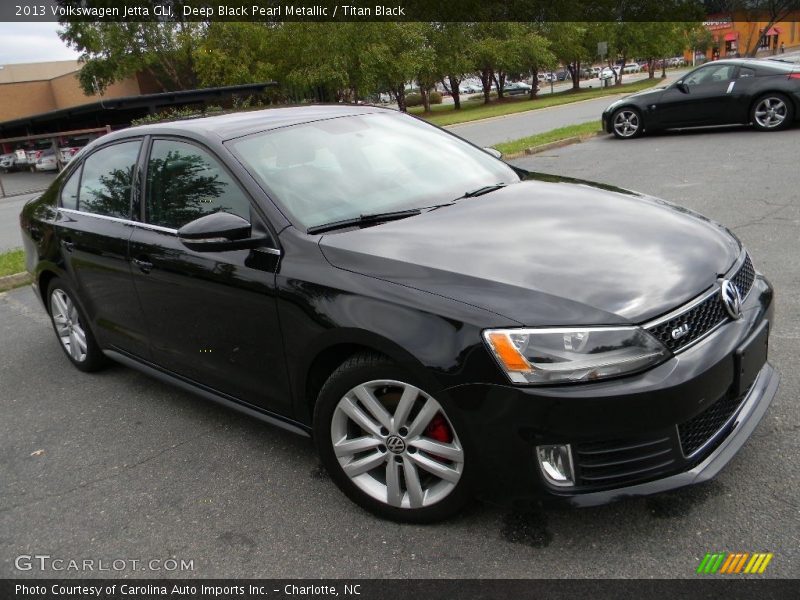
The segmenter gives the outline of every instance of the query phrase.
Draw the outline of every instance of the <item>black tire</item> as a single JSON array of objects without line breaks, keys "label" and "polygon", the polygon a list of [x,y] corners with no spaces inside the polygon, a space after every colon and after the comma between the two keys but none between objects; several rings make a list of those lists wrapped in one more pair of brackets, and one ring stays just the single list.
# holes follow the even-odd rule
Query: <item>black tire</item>
[{"label": "black tire", "polygon": [[[751,108],[750,115],[751,122],[756,129],[760,131],[778,131],[786,128],[790,126],[794,119],[794,107],[792,102],[786,95],[779,93],[769,93],[763,95],[756,99]],[[774,120],[778,115],[783,119],[775,125],[769,125],[770,121]],[[771,108],[774,114],[769,119],[767,113]]]},{"label": "black tire", "polygon": [[[426,393],[413,375],[384,356],[371,353],[363,353],[352,356],[333,372],[320,392],[314,409],[313,433],[320,459],[335,483],[352,501],[378,516],[400,522],[429,523],[443,520],[459,512],[471,497],[468,480],[470,473],[468,460],[469,452],[464,439],[457,434],[458,424],[453,422],[453,414],[447,414],[447,406]],[[450,489],[443,497],[430,504],[417,507],[392,506],[386,499],[380,500],[364,491],[345,471],[334,450],[333,436],[334,418],[341,422],[343,417],[337,407],[343,398],[359,386],[387,380],[404,384],[410,389],[418,388],[421,393],[417,397],[415,407],[426,406],[431,398],[440,410],[435,418],[439,420],[442,413],[453,434],[451,443],[463,449],[461,461],[457,468],[461,468],[460,479],[454,483],[444,481],[415,466],[413,472],[419,474],[419,481],[427,481],[430,487],[421,486],[426,498],[435,498],[442,484]],[[353,461],[367,454],[373,456],[384,455],[384,462],[363,475],[369,478],[380,477],[385,471],[387,479],[391,464],[403,474],[397,485],[404,502],[412,502],[405,468],[414,461],[411,454],[425,458],[430,455],[411,446],[421,437],[413,438],[409,428],[405,428],[408,445],[403,445],[402,456],[388,449],[389,439],[397,436],[385,429],[387,437],[382,438],[388,444],[343,459]],[[374,442],[373,436],[365,435],[366,430],[353,435],[368,437]],[[384,482],[387,498],[389,486]],[[388,386],[384,388],[388,393],[392,393]],[[362,481],[373,481],[359,476]],[[351,428],[355,423],[347,423]]]},{"label": "black tire", "polygon": [[[619,139],[632,139],[640,136],[644,130],[644,125],[640,111],[633,107],[622,107],[613,113],[611,119],[611,125],[612,133]],[[625,127],[618,127],[617,119],[625,119],[628,128],[626,133]]]},{"label": "black tire", "polygon": [[[102,352],[92,332],[89,322],[80,306],[76,301],[76,294],[64,280],[56,277],[50,281],[45,298],[45,304],[59,344],[67,357],[76,368],[85,372],[93,372],[105,367],[109,362],[107,358]],[[55,298],[56,293],[62,300],[66,297],[78,318],[77,322],[71,320],[68,326],[74,333],[78,328],[83,334],[82,338],[85,342],[85,350],[77,352],[83,356],[77,356],[69,349],[59,333],[58,314],[63,311],[59,307]],[[70,346],[74,344],[71,335]]]}]

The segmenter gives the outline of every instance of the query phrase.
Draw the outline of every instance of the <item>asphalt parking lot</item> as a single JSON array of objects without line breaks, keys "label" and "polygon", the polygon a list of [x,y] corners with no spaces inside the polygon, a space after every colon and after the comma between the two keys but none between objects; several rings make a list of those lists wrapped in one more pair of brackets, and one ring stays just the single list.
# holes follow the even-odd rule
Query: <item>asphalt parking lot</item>
[{"label": "asphalt parking lot", "polygon": [[730,226],[751,250],[756,265],[777,288],[777,315],[770,346],[771,360],[782,374],[782,387],[754,436],[716,480],[702,486],[647,499],[630,499],[610,506],[578,510],[510,510],[476,504],[455,520],[434,526],[408,526],[382,521],[363,512],[341,495],[320,468],[310,441],[259,423],[119,366],[90,376],[73,369],[62,354],[42,308],[27,288],[0,295],[0,578],[93,575],[15,570],[14,558],[21,554],[45,554],[66,559],[193,559],[194,569],[188,572],[117,572],[117,576],[272,577],[626,577],[691,577],[706,551],[774,552],[775,556],[764,576],[796,577],[800,569],[800,405],[800,240],[800,171],[796,168],[800,128],[765,135],[745,129],[653,136],[625,142],[603,137],[518,161],[528,169],[593,179],[657,195],[695,209]]}]

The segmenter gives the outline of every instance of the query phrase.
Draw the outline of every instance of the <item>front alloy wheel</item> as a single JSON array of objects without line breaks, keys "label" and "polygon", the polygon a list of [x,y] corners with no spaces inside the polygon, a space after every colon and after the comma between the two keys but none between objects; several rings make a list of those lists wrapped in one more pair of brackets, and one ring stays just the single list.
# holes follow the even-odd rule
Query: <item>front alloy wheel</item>
[{"label": "front alloy wheel", "polygon": [[343,471],[357,487],[374,499],[399,508],[419,508],[435,504],[449,495],[459,482],[464,464],[464,453],[459,440],[437,401],[415,386],[397,381],[379,380],[364,383],[350,390],[338,403],[331,425],[331,436],[334,452]]},{"label": "front alloy wheel", "polygon": [[757,128],[763,130],[777,130],[787,125],[791,120],[791,109],[787,99],[779,95],[768,95],[759,99],[755,104],[753,110],[752,119]]},{"label": "front alloy wheel", "polygon": [[400,521],[427,522],[443,519],[461,508],[466,499],[464,480],[465,466],[464,446],[442,404],[418,386],[409,382],[409,378],[400,368],[379,355],[363,354],[346,361],[331,377],[322,390],[315,413],[315,436],[322,460],[334,480],[351,499],[376,514]]},{"label": "front alloy wheel", "polygon": [[623,108],[614,113],[612,120],[613,133],[616,137],[625,139],[635,137],[641,133],[641,118],[637,110],[627,108]]}]

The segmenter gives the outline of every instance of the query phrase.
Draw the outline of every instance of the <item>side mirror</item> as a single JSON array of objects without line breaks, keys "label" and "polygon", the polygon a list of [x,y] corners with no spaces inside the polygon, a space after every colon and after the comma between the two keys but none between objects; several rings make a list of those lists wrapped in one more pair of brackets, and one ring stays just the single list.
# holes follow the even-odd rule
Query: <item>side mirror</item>
[{"label": "side mirror", "polygon": [[689,86],[685,83],[683,81],[680,81],[676,82],[675,87],[680,91],[685,94],[689,94],[690,90]]},{"label": "side mirror", "polygon": [[268,239],[261,237],[251,238],[252,228],[250,222],[236,215],[224,212],[216,212],[199,218],[181,227],[177,233],[179,240],[189,249],[201,252],[208,251],[223,251],[256,248]]},{"label": "side mirror", "polygon": [[491,147],[484,147],[483,150],[488,153],[494,157],[498,159],[502,159],[502,153],[496,149]]}]

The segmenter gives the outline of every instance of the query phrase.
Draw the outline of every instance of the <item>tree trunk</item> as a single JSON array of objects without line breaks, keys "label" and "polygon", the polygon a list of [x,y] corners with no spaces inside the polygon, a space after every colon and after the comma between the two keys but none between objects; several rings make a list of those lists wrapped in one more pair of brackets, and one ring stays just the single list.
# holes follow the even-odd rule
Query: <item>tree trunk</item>
[{"label": "tree trunk", "polygon": [[666,78],[666,68],[667,60],[668,59],[664,58],[662,60],[662,72],[661,79]]},{"label": "tree trunk", "polygon": [[505,73],[501,71],[495,74],[493,78],[495,83],[498,95],[498,99],[502,100],[504,97],[504,89],[505,77],[506,77]]},{"label": "tree trunk", "polygon": [[395,95],[397,100],[398,108],[401,112],[407,112],[407,109],[405,97],[405,88],[404,84],[394,89]]},{"label": "tree trunk", "polygon": [[534,67],[530,70],[531,76],[531,89],[529,93],[529,99],[533,100],[536,98],[538,91],[538,67]]},{"label": "tree trunk", "polygon": [[627,58],[624,54],[622,59],[622,64],[620,67],[619,74],[617,78],[616,85],[618,86],[622,85],[623,73]]},{"label": "tree trunk", "polygon": [[491,69],[482,69],[481,72],[481,81],[483,86],[484,100],[485,104],[489,104],[490,102],[491,83],[493,78],[493,73]]},{"label": "tree trunk", "polygon": [[423,105],[424,112],[430,112],[430,98],[428,89],[421,86],[420,89],[420,93]]},{"label": "tree trunk", "polygon": [[654,66],[654,59],[649,57],[647,65],[648,73],[648,77],[649,79],[653,79],[655,75]]},{"label": "tree trunk", "polygon": [[580,60],[576,60],[569,68],[572,79],[572,90],[576,91],[580,90],[580,68],[581,64]]},{"label": "tree trunk", "polygon": [[460,80],[456,77],[452,75],[448,75],[451,90],[451,94],[453,98],[454,104],[454,110],[461,110],[460,95]]}]

